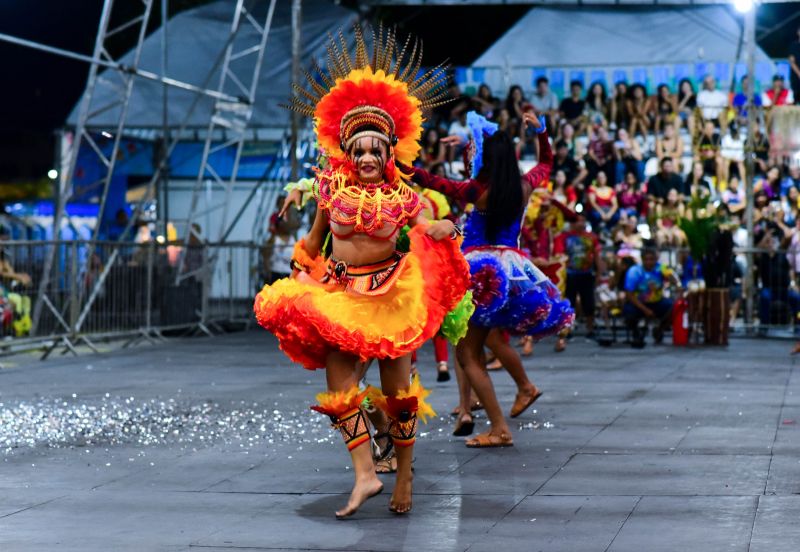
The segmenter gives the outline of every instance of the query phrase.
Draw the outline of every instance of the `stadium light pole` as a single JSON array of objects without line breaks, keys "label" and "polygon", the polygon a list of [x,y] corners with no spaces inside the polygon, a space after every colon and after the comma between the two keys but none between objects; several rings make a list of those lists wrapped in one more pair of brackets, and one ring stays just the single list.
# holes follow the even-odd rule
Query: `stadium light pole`
[{"label": "stadium light pole", "polygon": [[745,311],[747,319],[747,333],[752,333],[754,326],[753,322],[754,298],[754,239],[753,235],[754,221],[753,199],[754,187],[754,173],[755,135],[758,123],[755,110],[754,92],[755,80],[756,17],[756,3],[752,0],[734,0],[734,7],[744,14],[745,29],[747,73],[749,77],[747,81],[747,88],[744,92],[747,96],[747,122],[748,126],[747,137],[745,144],[746,173],[745,191],[746,199],[745,218],[747,233],[747,249],[746,253],[747,265],[744,284],[745,294]]},{"label": "stadium light pole", "polygon": [[[291,25],[292,29],[291,42],[291,78],[293,83],[299,83],[300,79],[302,46],[302,0],[293,0],[291,11]],[[297,152],[299,131],[300,127],[300,115],[294,111],[290,111],[290,181],[296,181],[299,176],[298,157]]]}]

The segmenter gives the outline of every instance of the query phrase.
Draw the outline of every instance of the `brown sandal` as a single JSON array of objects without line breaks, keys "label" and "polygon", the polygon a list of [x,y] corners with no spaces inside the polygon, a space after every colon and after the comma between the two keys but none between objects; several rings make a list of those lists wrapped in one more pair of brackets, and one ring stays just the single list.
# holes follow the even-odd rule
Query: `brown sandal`
[{"label": "brown sandal", "polygon": [[519,416],[527,410],[527,409],[544,393],[537,388],[536,393],[532,396],[525,396],[524,400],[520,400],[520,395],[518,394],[512,407],[510,413],[510,418],[515,418]]},{"label": "brown sandal", "polygon": [[386,457],[375,461],[375,472],[378,474],[391,474],[397,472],[397,458],[393,452]]},{"label": "brown sandal", "polygon": [[484,448],[507,447],[513,446],[513,438],[509,434],[496,435],[489,433],[483,433],[465,442],[468,448]]}]

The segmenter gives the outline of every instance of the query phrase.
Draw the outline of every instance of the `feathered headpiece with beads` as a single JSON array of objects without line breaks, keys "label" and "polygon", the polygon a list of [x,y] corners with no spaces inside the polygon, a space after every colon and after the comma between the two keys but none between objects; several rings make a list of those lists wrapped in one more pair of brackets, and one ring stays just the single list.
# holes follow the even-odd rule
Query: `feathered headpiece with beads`
[{"label": "feathered headpiece with beads", "polygon": [[395,159],[408,166],[417,158],[422,131],[423,111],[446,102],[447,91],[446,64],[441,64],[419,76],[423,50],[420,40],[407,38],[401,47],[394,30],[379,26],[377,34],[372,32],[373,51],[370,59],[363,31],[359,23],[354,26],[356,56],[352,57],[343,33],[339,31],[338,40],[331,36],[327,48],[327,65],[324,71],[315,62],[312,67],[314,75],[306,72],[307,89],[293,82],[294,94],[287,108],[314,119],[320,147],[333,159],[344,160],[348,148],[359,137],[370,136],[383,140],[394,147]]}]

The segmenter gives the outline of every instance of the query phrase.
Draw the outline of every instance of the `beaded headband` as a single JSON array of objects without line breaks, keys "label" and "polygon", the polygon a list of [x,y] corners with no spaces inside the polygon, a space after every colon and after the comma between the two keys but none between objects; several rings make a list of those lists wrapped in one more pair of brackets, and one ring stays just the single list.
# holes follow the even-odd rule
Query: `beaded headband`
[{"label": "beaded headband", "polygon": [[375,106],[365,105],[353,108],[344,115],[340,124],[340,148],[346,152],[357,139],[367,136],[375,138],[393,146],[398,142],[394,132],[394,122],[391,116],[385,111]]}]

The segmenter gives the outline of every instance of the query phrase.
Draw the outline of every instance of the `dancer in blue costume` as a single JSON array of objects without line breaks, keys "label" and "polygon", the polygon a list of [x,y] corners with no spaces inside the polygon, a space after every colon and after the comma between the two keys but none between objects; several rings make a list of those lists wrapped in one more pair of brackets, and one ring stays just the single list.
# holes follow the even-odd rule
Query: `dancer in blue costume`
[{"label": "dancer in blue costume", "polygon": [[[433,189],[463,203],[472,203],[475,207],[467,216],[464,232],[463,250],[470,266],[473,296],[476,308],[466,336],[457,347],[457,357],[471,386],[484,406],[491,423],[491,430],[466,442],[469,447],[513,446],[513,438],[496,396],[491,379],[486,371],[484,348],[489,332],[496,328],[538,339],[558,332],[572,323],[575,314],[567,301],[561,299],[558,290],[519,248],[520,230],[525,207],[533,189],[547,186],[553,157],[543,120],[530,113],[524,114],[524,122],[538,133],[539,163],[525,175],[521,175],[512,140],[505,132],[497,132],[497,125],[474,113],[469,113],[468,118],[473,138],[472,179],[456,181],[434,176],[423,169],[415,168],[413,180],[422,187]],[[526,409],[539,394],[518,398],[523,404],[515,406],[512,412]]]}]

